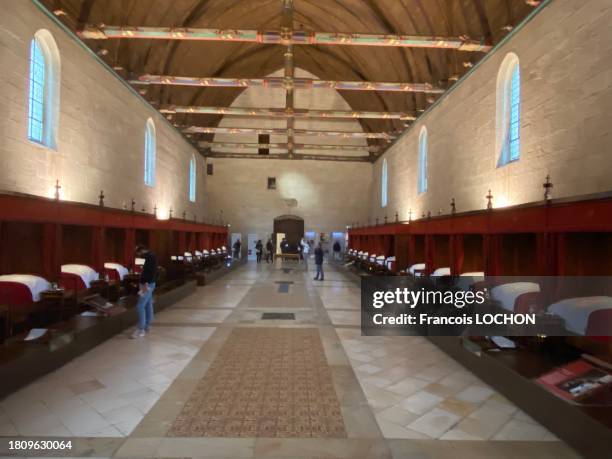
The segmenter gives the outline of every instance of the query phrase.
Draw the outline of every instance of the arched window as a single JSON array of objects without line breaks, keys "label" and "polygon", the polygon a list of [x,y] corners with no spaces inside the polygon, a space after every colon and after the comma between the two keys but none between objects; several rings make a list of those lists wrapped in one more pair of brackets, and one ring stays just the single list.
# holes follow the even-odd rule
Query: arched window
[{"label": "arched window", "polygon": [[156,132],[153,120],[149,118],[146,123],[145,136],[145,145],[144,176],[144,181],[147,186],[153,187],[155,184],[156,146]]},{"label": "arched window", "polygon": [[520,108],[521,104],[520,87],[520,69],[519,60],[516,54],[510,52],[503,61],[498,74],[497,83],[496,140],[496,153],[498,157],[498,166],[502,166],[510,162],[520,159]]},{"label": "arched window", "polygon": [[418,194],[421,194],[427,191],[428,185],[427,177],[428,169],[428,158],[427,160],[428,152],[428,135],[426,127],[422,127],[419,137],[418,171]]},{"label": "arched window", "polygon": [[61,69],[59,51],[53,37],[49,31],[42,29],[35,34],[30,46],[29,94],[28,127],[28,138],[32,141],[53,149],[57,149],[57,128],[59,119],[60,91],[60,77]]},{"label": "arched window", "polygon": [[192,203],[196,201],[196,182],[197,178],[196,173],[196,160],[195,155],[192,155],[189,164],[189,199]]},{"label": "arched window", "polygon": [[387,161],[385,157],[382,164],[382,173],[381,182],[382,186],[381,195],[381,207],[386,207],[388,198],[388,180]]}]

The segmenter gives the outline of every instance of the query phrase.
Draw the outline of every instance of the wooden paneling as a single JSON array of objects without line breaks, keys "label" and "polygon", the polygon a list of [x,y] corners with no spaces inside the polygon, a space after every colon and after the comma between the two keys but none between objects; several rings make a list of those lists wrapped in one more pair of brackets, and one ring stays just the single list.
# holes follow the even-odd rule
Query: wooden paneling
[{"label": "wooden paneling", "polygon": [[62,232],[62,241],[61,264],[78,264],[93,265],[92,251],[93,249],[92,238],[92,228],[73,225],[63,225]]},{"label": "wooden paneling", "polygon": [[0,274],[12,274],[16,273],[31,274],[43,274],[44,270],[43,259],[42,255],[44,252],[44,237],[42,225],[33,223],[15,222],[5,222],[1,224],[0,233]]}]

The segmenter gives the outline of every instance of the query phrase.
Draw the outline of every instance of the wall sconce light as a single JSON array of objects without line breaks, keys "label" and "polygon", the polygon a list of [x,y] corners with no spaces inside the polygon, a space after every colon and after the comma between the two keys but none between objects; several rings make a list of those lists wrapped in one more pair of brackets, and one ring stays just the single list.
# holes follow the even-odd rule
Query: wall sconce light
[{"label": "wall sconce light", "polygon": [[182,219],[185,220],[186,220],[186,211],[183,211],[182,215]]},{"label": "wall sconce light", "polygon": [[157,217],[157,209],[158,211],[156,204],[155,204],[153,209],[153,213],[154,217]]},{"label": "wall sconce light", "polygon": [[141,209],[142,214],[143,213],[146,213],[146,209],[144,205],[143,205]]},{"label": "wall sconce light", "polygon": [[172,219],[173,217],[173,210],[174,209],[170,208],[169,213],[169,219]]},{"label": "wall sconce light", "polygon": [[452,198],[451,201],[450,206],[451,204],[451,213],[453,216],[456,212],[456,207],[455,198]]},{"label": "wall sconce light", "polygon": [[131,211],[134,212],[135,210],[135,205],[136,203],[134,199],[132,197],[131,202]]},{"label": "wall sconce light", "polygon": [[409,213],[409,217],[408,222],[410,223],[412,220],[412,211],[410,208]]},{"label": "wall sconce light", "polygon": [[490,189],[489,188],[488,193],[486,196],[487,202],[487,210],[491,210],[493,209],[493,205],[492,200],[493,200],[493,196]]},{"label": "wall sconce light", "polygon": [[99,200],[99,205],[100,207],[104,207],[104,200],[105,196],[103,190],[100,191]]},{"label": "wall sconce light", "polygon": [[544,198],[547,203],[549,203],[552,197],[552,195],[551,191],[553,187],[553,185],[551,181],[550,180],[550,175],[548,175],[547,174],[545,183],[543,184],[544,192]]},{"label": "wall sconce light", "polygon": [[395,222],[398,222],[399,220],[398,221],[399,217],[397,210],[395,213]]}]

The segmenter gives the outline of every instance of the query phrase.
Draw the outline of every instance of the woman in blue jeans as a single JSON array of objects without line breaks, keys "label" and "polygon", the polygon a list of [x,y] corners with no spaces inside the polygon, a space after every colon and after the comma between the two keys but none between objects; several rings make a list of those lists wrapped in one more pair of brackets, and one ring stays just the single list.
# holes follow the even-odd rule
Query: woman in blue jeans
[{"label": "woman in blue jeans", "polygon": [[145,246],[139,245],[136,249],[136,256],[145,260],[140,278],[140,286],[138,294],[138,301],[136,307],[138,315],[138,325],[131,337],[135,339],[144,337],[149,330],[154,316],[153,303],[153,295],[156,285],[157,262],[155,254],[147,249]]}]

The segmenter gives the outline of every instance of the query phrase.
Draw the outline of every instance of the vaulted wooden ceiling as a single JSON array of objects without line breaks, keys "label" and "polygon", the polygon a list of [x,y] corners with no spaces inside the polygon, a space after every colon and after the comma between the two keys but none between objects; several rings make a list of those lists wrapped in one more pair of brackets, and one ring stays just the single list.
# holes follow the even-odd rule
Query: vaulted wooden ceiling
[{"label": "vaulted wooden ceiling", "polygon": [[[495,46],[540,3],[536,0],[293,0],[293,30],[301,31],[417,35],[472,38]],[[245,43],[240,42],[127,39],[85,40],[86,44],[126,79],[145,74],[204,77],[261,78],[284,67],[285,46],[275,44]],[[282,0],[41,0],[43,4],[76,33],[88,25],[172,27],[277,30],[283,25]],[[424,83],[447,89],[483,56],[484,52],[470,52],[453,49],[430,49],[403,47],[309,45],[295,45],[293,50],[295,66],[306,70],[324,80]],[[228,107],[242,89],[231,88],[149,85],[137,87],[148,101],[159,107],[173,105]],[[353,110],[408,112],[418,116],[440,96],[416,92],[342,91],[342,95]],[[397,132],[405,128],[405,122],[397,119],[360,119],[364,132]],[[217,126],[220,115],[176,114],[172,121],[179,125]],[[370,145],[381,145],[377,155],[384,150],[385,140],[369,139]]]}]

